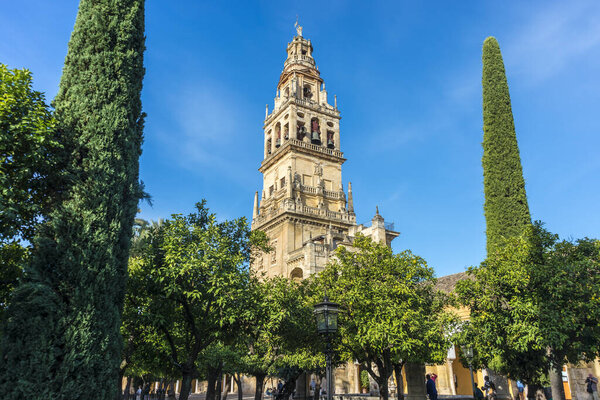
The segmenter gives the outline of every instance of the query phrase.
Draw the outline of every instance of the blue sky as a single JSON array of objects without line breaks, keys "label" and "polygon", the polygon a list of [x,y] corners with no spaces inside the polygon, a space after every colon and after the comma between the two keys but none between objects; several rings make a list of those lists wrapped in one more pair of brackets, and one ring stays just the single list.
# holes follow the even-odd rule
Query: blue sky
[{"label": "blue sky", "polygon": [[[466,1],[258,1],[148,1],[146,13],[147,45],[143,103],[147,116],[140,175],[153,198],[154,206],[142,205],[142,217],[149,219],[190,212],[196,202],[206,197],[209,207],[222,218],[251,217],[254,190],[261,189],[262,129],[265,104],[271,105],[297,14],[315,48],[314,55],[330,95],[337,94],[341,114],[341,146],[348,160],[344,165],[343,180],[352,182],[358,222],[369,222],[377,204],[383,216],[402,233],[393,246],[396,252],[407,248],[424,257],[440,276],[461,271],[482,261],[485,253],[485,221],[483,217],[481,83],[481,44],[488,35],[497,37],[504,55],[531,213],[563,238],[598,237],[600,224],[600,1],[508,1],[504,2]],[[34,74],[35,87],[52,99],[56,93],[69,38],[77,11],[77,1],[24,1],[4,3],[0,19],[0,62],[15,68],[29,68]]]}]

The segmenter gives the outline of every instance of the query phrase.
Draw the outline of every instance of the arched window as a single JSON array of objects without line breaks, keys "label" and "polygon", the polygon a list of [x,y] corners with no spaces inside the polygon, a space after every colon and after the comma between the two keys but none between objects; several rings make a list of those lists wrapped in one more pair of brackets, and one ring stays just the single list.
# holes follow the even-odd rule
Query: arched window
[{"label": "arched window", "polygon": [[275,147],[278,148],[281,146],[281,124],[282,123],[278,122],[275,127]]},{"label": "arched window", "polygon": [[321,143],[320,130],[319,122],[318,118],[314,117],[311,120],[311,130],[310,128],[311,134],[311,143],[320,145]]},{"label": "arched window", "polygon": [[300,282],[303,278],[303,272],[301,268],[297,267],[293,269],[290,274],[290,279],[294,280],[292,281]]}]

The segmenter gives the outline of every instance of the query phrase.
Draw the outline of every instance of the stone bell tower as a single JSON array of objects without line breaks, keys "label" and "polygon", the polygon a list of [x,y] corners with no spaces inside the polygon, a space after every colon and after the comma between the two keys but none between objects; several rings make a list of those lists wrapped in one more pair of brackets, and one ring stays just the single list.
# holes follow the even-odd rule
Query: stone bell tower
[{"label": "stone bell tower", "polygon": [[252,268],[269,276],[283,276],[299,280],[319,271],[324,267],[330,255],[338,245],[351,245],[352,238],[358,231],[388,243],[399,234],[385,229],[382,216],[369,229],[356,224],[350,183],[346,195],[342,182],[342,165],[346,160],[341,150],[340,115],[336,100],[330,105],[324,82],[314,61],[312,42],[302,36],[302,27],[297,27],[297,34],[287,46],[287,56],[277,87],[273,109],[270,113],[267,105],[264,124],[264,158],[259,169],[263,176],[263,190],[255,193],[252,228],[265,231],[270,239],[273,251],[254,261]]}]

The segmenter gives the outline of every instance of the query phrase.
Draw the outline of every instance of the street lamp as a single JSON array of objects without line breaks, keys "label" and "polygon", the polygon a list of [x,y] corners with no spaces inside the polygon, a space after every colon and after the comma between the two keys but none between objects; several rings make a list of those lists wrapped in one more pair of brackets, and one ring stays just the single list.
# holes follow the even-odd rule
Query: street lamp
[{"label": "street lamp", "polygon": [[466,358],[469,366],[470,375],[471,379],[473,396],[474,400],[476,397],[476,390],[474,381],[472,365],[472,361],[474,356],[473,349],[471,346],[467,345],[462,345],[461,348],[463,356]]},{"label": "street lamp", "polygon": [[329,301],[329,299],[325,295],[323,302],[319,303],[314,306],[314,312],[316,319],[318,333],[324,336],[326,341],[326,349],[325,353],[326,357],[326,368],[327,390],[327,400],[333,400],[333,394],[332,363],[332,348],[329,334],[334,334],[337,330],[337,320],[339,308],[338,304]]}]

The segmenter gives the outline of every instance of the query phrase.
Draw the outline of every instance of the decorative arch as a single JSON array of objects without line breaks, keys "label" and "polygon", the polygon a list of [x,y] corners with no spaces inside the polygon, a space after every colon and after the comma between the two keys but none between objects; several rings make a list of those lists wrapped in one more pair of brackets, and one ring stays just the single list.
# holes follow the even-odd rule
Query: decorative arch
[{"label": "decorative arch", "polygon": [[290,279],[297,282],[301,281],[303,278],[303,270],[299,267],[297,267],[293,269],[290,274]]}]

